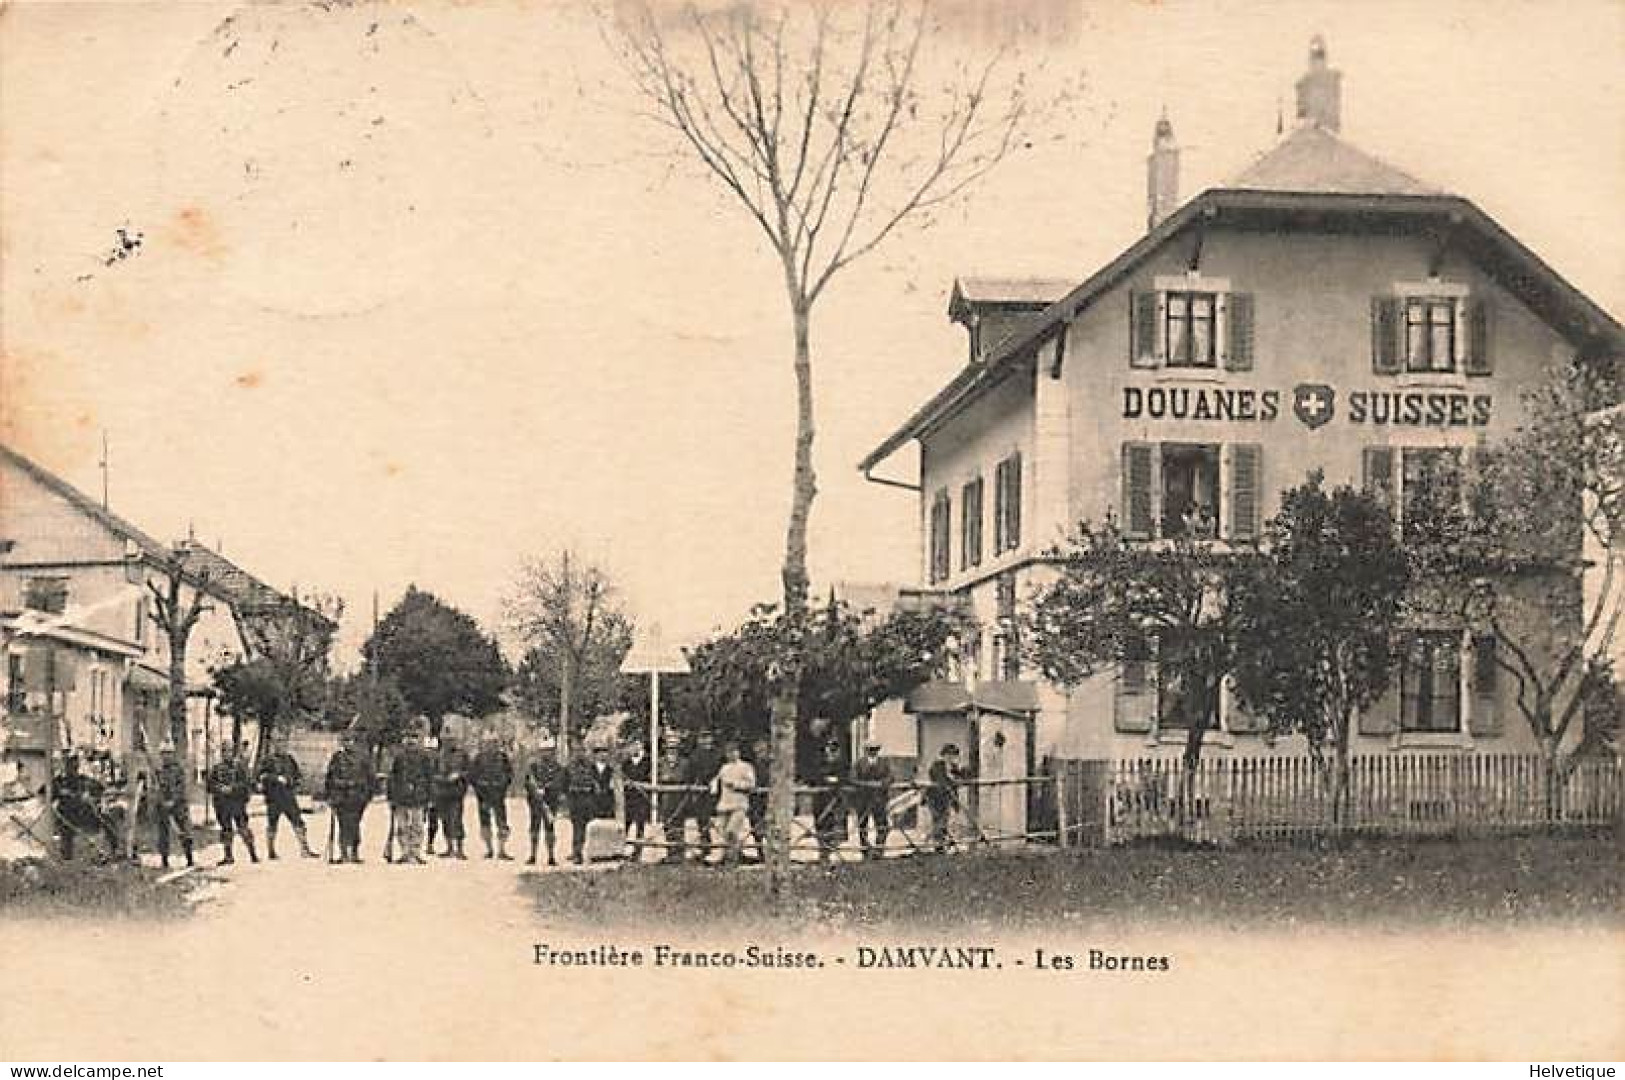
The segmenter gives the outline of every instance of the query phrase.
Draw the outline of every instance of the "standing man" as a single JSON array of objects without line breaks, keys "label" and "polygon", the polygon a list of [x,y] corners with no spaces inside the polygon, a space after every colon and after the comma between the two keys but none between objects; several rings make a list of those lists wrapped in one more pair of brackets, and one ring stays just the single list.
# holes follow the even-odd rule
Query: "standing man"
[{"label": "standing man", "polygon": [[579,755],[571,767],[569,779],[569,796],[572,831],[571,862],[579,865],[584,862],[584,846],[589,825],[595,819],[614,816],[614,771],[609,762],[607,747],[599,746],[592,749],[590,757],[585,754]]},{"label": "standing man", "polygon": [[271,751],[262,759],[258,772],[259,786],[263,794],[267,813],[267,859],[277,860],[276,837],[280,820],[286,818],[295,833],[303,856],[307,858],[319,857],[310,847],[297,796],[301,773],[297,760],[287,751],[287,738],[285,733],[279,733],[273,737]]},{"label": "standing man", "polygon": [[813,774],[806,779],[816,789],[812,797],[812,809],[814,817],[814,832],[817,840],[820,860],[833,859],[847,836],[847,810],[842,789],[846,771],[843,767],[841,747],[836,740],[830,739],[823,743],[818,763]]},{"label": "standing man", "polygon": [[219,825],[224,853],[219,865],[232,865],[235,861],[233,850],[234,833],[240,835],[247,849],[251,862],[258,863],[258,856],[247,818],[247,805],[252,789],[252,781],[248,769],[239,758],[240,748],[235,742],[227,742],[222,749],[222,759],[211,767],[206,774],[206,789],[212,798],[215,815]]},{"label": "standing man", "polygon": [[434,783],[434,809],[446,841],[447,849],[441,856],[465,860],[464,798],[468,789],[471,766],[468,755],[457,743],[457,739],[443,730],[440,741],[441,746],[437,760]]},{"label": "standing man", "polygon": [[751,794],[757,785],[755,770],[749,762],[742,760],[738,742],[731,739],[724,745],[725,761],[714,780],[717,793],[716,810],[718,827],[722,834],[725,850],[722,861],[723,866],[737,864],[741,855],[745,835],[749,822],[748,812]]},{"label": "standing man", "polygon": [[768,826],[768,790],[771,785],[771,750],[769,740],[759,737],[752,744],[751,758],[756,780],[756,786],[749,798],[749,818],[757,852],[756,861],[764,861],[766,857]]},{"label": "standing man", "polygon": [[187,798],[185,769],[178,760],[173,742],[165,741],[160,747],[160,760],[154,784],[158,848],[163,868],[169,869],[170,829],[174,828],[180,838],[187,867],[194,866],[193,838],[191,833],[189,804]]},{"label": "standing man", "polygon": [[396,862],[403,864],[424,865],[423,848],[426,808],[431,801],[435,767],[434,758],[424,746],[421,733],[427,730],[427,721],[420,717],[419,724],[407,733],[392,762],[387,786],[397,851]]},{"label": "standing man", "polygon": [[[671,863],[683,861],[686,841],[685,828],[688,804],[693,793],[685,790],[664,793],[659,805],[662,815],[661,825],[664,842],[663,862]],[[685,787],[688,773],[687,756],[674,747],[662,769],[670,782]]]},{"label": "standing man", "polygon": [[[629,842],[635,834],[639,841],[646,839],[646,830],[651,817],[651,795],[646,785],[652,780],[651,760],[645,752],[641,743],[633,744],[630,756],[622,763],[621,770],[623,781],[625,817]],[[641,855],[641,846],[632,848],[634,859]]]},{"label": "standing man", "polygon": [[364,813],[373,793],[374,778],[370,764],[360,747],[358,734],[348,730],[343,735],[340,748],[330,758],[325,777],[325,798],[337,822],[340,852],[337,862],[360,863],[361,824]]},{"label": "standing man", "polygon": [[565,771],[559,764],[553,752],[535,752],[527,767],[524,782],[529,814],[528,823],[530,850],[526,865],[535,865],[537,861],[538,839],[545,830],[547,860],[548,866],[556,866],[555,843],[555,818],[567,786]]},{"label": "standing man", "polygon": [[701,842],[701,861],[708,859],[713,843],[712,823],[716,812],[716,794],[712,786],[723,764],[723,756],[716,746],[714,734],[709,730],[701,730],[696,737],[696,744],[687,761],[682,779],[684,784],[690,788],[684,795],[686,808],[684,815],[678,822],[679,837],[686,824],[686,819],[692,817],[696,822]]},{"label": "standing man", "polygon": [[883,856],[887,846],[890,828],[888,807],[893,776],[890,767],[880,756],[880,743],[870,740],[865,743],[863,756],[852,767],[852,780],[859,841],[865,858],[877,858]]},{"label": "standing man", "polygon": [[[514,778],[510,756],[502,749],[496,735],[487,735],[471,767],[471,781],[476,795],[478,820],[487,859],[512,860],[505,847],[509,832],[506,808],[506,796]],[[496,834],[496,847],[493,851],[493,826]]]},{"label": "standing man", "polygon": [[948,848],[950,819],[953,808],[958,805],[958,787],[965,775],[959,765],[959,749],[954,743],[948,743],[942,747],[937,760],[932,763],[928,772],[928,785],[924,797],[932,816],[931,840],[937,853],[944,853]]}]

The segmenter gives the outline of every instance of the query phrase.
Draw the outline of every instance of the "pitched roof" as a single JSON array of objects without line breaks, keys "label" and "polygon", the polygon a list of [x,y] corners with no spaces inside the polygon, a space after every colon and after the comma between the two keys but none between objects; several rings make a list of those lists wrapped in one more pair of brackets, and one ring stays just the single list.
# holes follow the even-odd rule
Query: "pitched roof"
[{"label": "pitched roof", "polygon": [[169,558],[169,546],[161,543],[64,480],[0,442],[0,459],[10,462],[37,482],[65,500],[121,539],[135,543],[147,556],[157,559]]},{"label": "pitched roof", "polygon": [[1379,195],[1437,195],[1443,192],[1361,150],[1317,124],[1306,123],[1299,126],[1222,187],[1231,189],[1288,192]]},{"label": "pitched roof", "polygon": [[[135,544],[146,558],[154,562],[167,563],[173,558],[173,546],[162,543],[58,476],[0,442],[0,460],[7,461],[119,538]],[[259,610],[289,604],[288,598],[235,565],[218,553],[192,540],[175,545],[188,551],[186,576],[196,582],[206,581],[211,592],[242,610]]]},{"label": "pitched roof", "polygon": [[1066,294],[1074,283],[1071,279],[1038,277],[968,276],[955,279],[950,303],[950,311],[958,303],[1046,307]]},{"label": "pitched roof", "polygon": [[1033,355],[1035,349],[1131,273],[1172,238],[1190,228],[1212,225],[1271,231],[1313,229],[1339,231],[1403,228],[1448,231],[1459,249],[1585,353],[1625,353],[1625,327],[1467,199],[1451,195],[1214,188],[1195,197],[1054,304],[1023,322],[978,362],[967,365],[858,464],[865,475],[910,440],[921,435],[1000,382]]}]

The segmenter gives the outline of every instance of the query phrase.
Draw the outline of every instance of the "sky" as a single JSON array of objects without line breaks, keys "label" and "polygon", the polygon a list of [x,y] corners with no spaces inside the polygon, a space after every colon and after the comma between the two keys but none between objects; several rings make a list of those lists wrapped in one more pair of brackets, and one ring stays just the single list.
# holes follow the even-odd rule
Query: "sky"
[{"label": "sky", "polygon": [[[109,439],[111,508],[160,538],[195,535],[275,586],[343,596],[345,656],[366,636],[374,592],[386,608],[413,582],[496,627],[520,563],[570,545],[609,567],[634,615],[681,640],[738,622],[752,603],[775,598],[788,502],[794,406],[788,313],[774,260],[742,212],[636,113],[587,9],[559,3],[8,3],[0,11],[0,438],[87,491],[100,493],[102,434]],[[1617,318],[1625,311],[1625,95],[1625,3],[1050,2],[1050,34],[1024,45],[1020,61],[1087,88],[1080,104],[1048,117],[1035,138],[927,229],[903,232],[837,279],[813,318],[819,488],[810,541],[814,581],[915,581],[918,563],[914,496],[864,482],[855,464],[965,362],[964,334],[944,314],[954,276],[971,272],[1085,277],[1144,230],[1144,161],[1156,117],[1166,108],[1183,148],[1182,194],[1221,183],[1270,146],[1316,32],[1343,73],[1344,136],[1416,176],[1473,200]],[[142,242],[118,259],[119,228]],[[888,468],[907,479],[906,453]]]}]

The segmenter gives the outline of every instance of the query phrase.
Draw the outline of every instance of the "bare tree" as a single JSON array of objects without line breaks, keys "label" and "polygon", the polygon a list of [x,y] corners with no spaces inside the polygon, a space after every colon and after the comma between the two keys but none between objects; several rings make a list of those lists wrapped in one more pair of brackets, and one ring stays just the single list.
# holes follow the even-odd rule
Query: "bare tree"
[{"label": "bare tree", "polygon": [[526,663],[551,661],[558,666],[558,702],[557,753],[561,762],[567,761],[579,681],[584,676],[602,677],[605,666],[613,674],[631,638],[631,623],[620,607],[617,591],[608,572],[565,548],[552,560],[534,559],[522,566],[514,589],[506,603],[506,615],[511,626],[524,640],[529,652]]},{"label": "bare tree", "polygon": [[210,609],[212,574],[207,568],[193,565],[194,550],[185,542],[177,543],[163,560],[154,562],[155,575],[148,576],[146,583],[155,603],[148,616],[165,636],[168,649],[168,686],[169,740],[173,742],[182,762],[190,762],[189,732],[186,715],[186,659],[191,634],[202,615]]},{"label": "bare tree", "polygon": [[908,221],[918,224],[985,175],[1020,144],[1031,100],[1009,44],[965,60],[929,55],[925,45],[946,40],[924,0],[872,0],[864,4],[765,2],[711,7],[621,3],[607,22],[610,42],[621,57],[648,118],[672,132],[675,143],[726,189],[761,230],[778,262],[791,315],[797,407],[792,497],[781,572],[786,630],[773,694],[769,858],[776,888],[788,864],[797,704],[808,595],[807,537],[810,512],[817,490],[813,461],[815,426],[810,338],[813,308],[838,273],[882,244]]}]

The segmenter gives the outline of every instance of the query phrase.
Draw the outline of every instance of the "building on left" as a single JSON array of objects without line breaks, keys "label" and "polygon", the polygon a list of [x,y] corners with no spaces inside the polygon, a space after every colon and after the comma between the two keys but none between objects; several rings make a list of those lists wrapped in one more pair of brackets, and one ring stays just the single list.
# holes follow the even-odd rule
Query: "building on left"
[{"label": "building on left", "polygon": [[[264,651],[266,621],[293,611],[310,618],[323,618],[192,538],[165,544],[14,449],[0,444],[0,765],[0,780],[14,797],[40,790],[52,752],[76,751],[90,769],[115,782],[147,770],[164,742],[188,747],[190,775],[197,781],[232,729],[215,708],[211,672]],[[201,592],[204,603],[187,643],[184,667],[185,731],[170,729],[170,644],[153,617],[156,593],[168,590],[170,567],[180,566],[180,598],[186,606]]]}]

